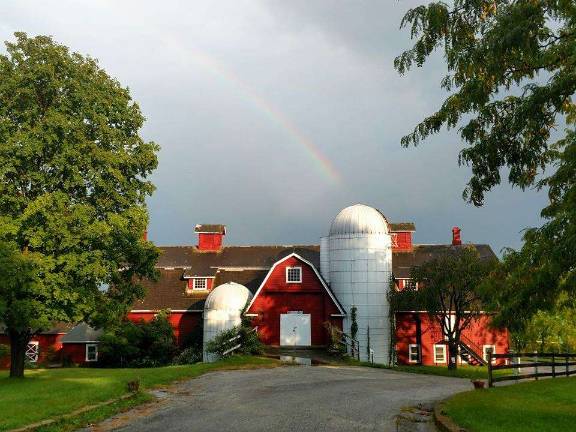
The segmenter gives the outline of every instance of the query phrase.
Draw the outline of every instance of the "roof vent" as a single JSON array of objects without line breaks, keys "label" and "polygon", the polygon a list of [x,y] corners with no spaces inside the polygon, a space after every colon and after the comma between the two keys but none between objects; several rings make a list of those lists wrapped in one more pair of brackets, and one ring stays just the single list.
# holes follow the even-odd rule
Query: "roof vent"
[{"label": "roof vent", "polygon": [[201,251],[209,251],[213,252],[222,250],[223,237],[226,233],[226,226],[221,224],[197,224],[195,227],[195,231],[198,235],[198,243],[197,248]]}]

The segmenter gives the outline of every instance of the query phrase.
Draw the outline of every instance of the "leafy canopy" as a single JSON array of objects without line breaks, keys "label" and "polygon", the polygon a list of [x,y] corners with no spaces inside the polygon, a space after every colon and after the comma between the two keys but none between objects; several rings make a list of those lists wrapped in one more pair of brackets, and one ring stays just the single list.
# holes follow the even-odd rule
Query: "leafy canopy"
[{"label": "leafy canopy", "polygon": [[485,193],[501,182],[501,173],[504,168],[508,170],[508,182],[523,189],[534,185],[549,188],[549,205],[541,212],[546,222],[541,228],[528,230],[524,235],[525,244],[521,251],[507,250],[504,265],[492,293],[497,308],[503,310],[502,320],[510,323],[522,317],[526,320],[540,308],[552,308],[559,293],[564,291],[574,295],[576,289],[576,149],[574,93],[576,89],[576,3],[571,0],[456,0],[452,3],[434,2],[411,9],[403,18],[401,26],[410,28],[415,45],[395,59],[395,66],[402,75],[415,66],[421,66],[434,51],[440,50],[444,55],[448,71],[440,86],[450,93],[437,112],[424,119],[402,142],[403,146],[415,145],[444,127],[451,128],[459,126],[460,137],[468,145],[460,151],[459,163],[471,165],[472,175],[463,196],[477,206],[483,204]]},{"label": "leafy canopy", "polygon": [[[142,238],[147,225],[145,199],[155,189],[147,178],[157,165],[157,145],[143,140],[139,135],[144,119],[139,107],[133,102],[127,89],[100,68],[96,60],[72,52],[45,36],[29,37],[24,33],[15,33],[15,41],[6,43],[6,54],[0,55],[0,238],[5,244],[5,259],[12,260],[10,275],[0,275],[3,281],[10,280],[10,284],[1,284],[0,321],[14,330],[36,332],[46,328],[53,321],[103,320],[121,314],[134,299],[143,294],[138,278],[153,276],[157,249]],[[14,279],[20,267],[27,267],[23,275],[29,276],[28,266],[34,267],[30,281]],[[17,319],[13,310],[29,310]]]}]

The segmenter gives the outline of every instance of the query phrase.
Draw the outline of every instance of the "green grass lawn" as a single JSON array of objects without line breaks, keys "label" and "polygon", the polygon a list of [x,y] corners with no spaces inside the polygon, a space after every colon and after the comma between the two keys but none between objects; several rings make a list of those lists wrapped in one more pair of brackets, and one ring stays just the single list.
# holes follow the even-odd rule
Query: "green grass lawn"
[{"label": "green grass lawn", "polygon": [[[213,370],[254,368],[259,367],[273,367],[281,362],[266,358],[243,356],[237,356],[215,363],[140,369],[114,369],[80,368],[46,369],[27,370],[24,379],[8,379],[8,371],[0,371],[0,431],[11,429],[69,413],[82,407],[117,398],[127,393],[126,384],[130,380],[140,379],[140,389],[150,388],[186,378],[192,378]],[[147,397],[141,395],[134,401],[127,401],[118,406],[128,406],[143,402]]]},{"label": "green grass lawn", "polygon": [[524,432],[569,431],[576,430],[576,378],[556,378],[520,383],[483,390],[478,390],[459,394],[448,400],[444,410],[458,425],[472,432]]}]

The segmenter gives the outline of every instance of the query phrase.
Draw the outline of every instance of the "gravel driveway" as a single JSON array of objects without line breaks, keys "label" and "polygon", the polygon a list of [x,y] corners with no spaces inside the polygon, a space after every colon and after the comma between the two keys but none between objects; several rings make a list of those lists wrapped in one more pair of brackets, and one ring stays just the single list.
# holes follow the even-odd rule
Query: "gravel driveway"
[{"label": "gravel driveway", "polygon": [[169,432],[178,431],[245,431],[249,432],[266,431],[281,432],[292,431],[397,431],[395,416],[407,407],[412,407],[420,403],[431,403],[472,387],[468,380],[416,374],[410,374],[370,368],[318,366],[312,367],[289,366],[272,369],[215,372],[178,384],[166,392],[159,392],[159,402],[122,414],[88,430],[155,431]]}]

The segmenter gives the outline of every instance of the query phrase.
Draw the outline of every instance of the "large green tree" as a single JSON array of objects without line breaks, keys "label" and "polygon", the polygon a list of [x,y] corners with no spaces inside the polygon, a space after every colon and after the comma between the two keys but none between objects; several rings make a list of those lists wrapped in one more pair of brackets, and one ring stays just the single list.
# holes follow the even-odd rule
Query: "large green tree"
[{"label": "large green tree", "polygon": [[29,37],[24,33],[15,33],[15,42],[6,42],[6,54],[0,56],[0,240],[4,242],[4,263],[27,269],[22,276],[17,271],[1,271],[0,276],[0,323],[4,325],[12,346],[11,376],[23,377],[24,351],[31,336],[46,329],[55,321],[74,322],[85,320],[97,324],[122,315],[135,298],[144,295],[139,279],[153,276],[157,249],[142,237],[148,222],[145,198],[153,192],[153,186],[147,178],[157,165],[157,144],[143,141],[139,134],[144,118],[137,104],[133,102],[127,89],[100,68],[96,60],[70,51],[47,36]]},{"label": "large green tree", "polygon": [[410,28],[415,45],[395,59],[395,66],[402,75],[415,66],[422,66],[433,52],[440,51],[444,56],[448,72],[441,82],[441,87],[450,93],[437,112],[424,119],[402,142],[403,146],[417,145],[422,140],[446,127],[459,127],[459,134],[465,145],[460,153],[459,163],[471,166],[472,175],[463,196],[475,205],[483,205],[485,193],[501,182],[501,175],[507,172],[508,182],[523,189],[533,186],[549,188],[549,205],[541,211],[545,221],[544,226],[526,231],[521,251],[507,251],[500,279],[502,283],[492,293],[502,312],[502,321],[512,322],[521,317],[526,320],[540,308],[552,307],[560,292],[576,293],[576,156],[576,106],[573,99],[576,86],[576,3],[572,0],[455,0],[449,3],[434,2],[411,9],[403,18],[401,26]]}]

